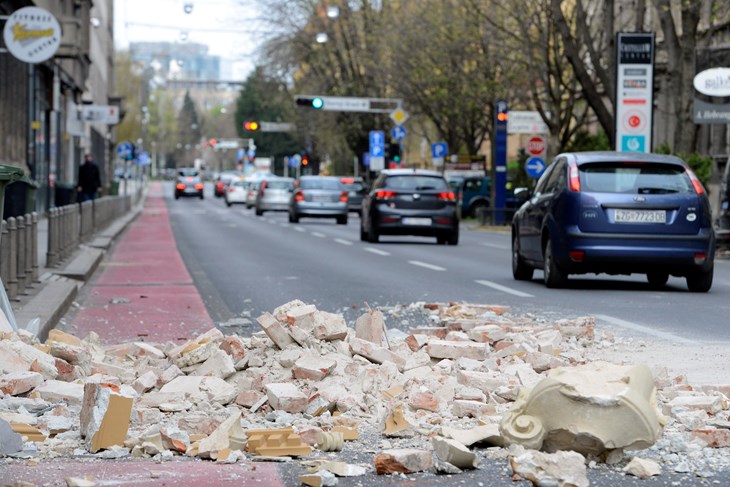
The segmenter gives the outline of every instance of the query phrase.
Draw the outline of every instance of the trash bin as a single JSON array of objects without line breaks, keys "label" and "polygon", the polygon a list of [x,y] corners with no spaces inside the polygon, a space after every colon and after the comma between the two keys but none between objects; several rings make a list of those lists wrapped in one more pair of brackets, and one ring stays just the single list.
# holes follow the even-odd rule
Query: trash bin
[{"label": "trash bin", "polygon": [[12,166],[0,165],[0,214],[3,219],[6,219],[4,210],[5,206],[5,192],[8,185],[24,177],[22,169]]},{"label": "trash bin", "polygon": [[119,195],[119,187],[120,183],[119,180],[113,180],[110,184],[109,194],[112,196],[116,196]]},{"label": "trash bin", "polygon": [[55,184],[54,199],[54,203],[56,207],[66,206],[75,202],[76,200],[76,185],[72,183],[62,182],[58,182]]}]

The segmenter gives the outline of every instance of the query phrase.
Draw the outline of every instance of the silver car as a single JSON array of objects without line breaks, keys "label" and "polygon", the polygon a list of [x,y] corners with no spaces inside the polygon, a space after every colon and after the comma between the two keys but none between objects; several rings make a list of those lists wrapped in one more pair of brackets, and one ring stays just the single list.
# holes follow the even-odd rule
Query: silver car
[{"label": "silver car", "polygon": [[338,177],[314,176],[301,176],[296,184],[296,188],[291,195],[289,206],[289,222],[298,224],[300,217],[335,218],[338,224],[346,225],[348,220],[348,193]]},{"label": "silver car", "polygon": [[277,177],[263,180],[259,184],[255,200],[255,215],[260,216],[266,211],[287,211],[290,198],[294,188],[294,178],[289,178]]}]

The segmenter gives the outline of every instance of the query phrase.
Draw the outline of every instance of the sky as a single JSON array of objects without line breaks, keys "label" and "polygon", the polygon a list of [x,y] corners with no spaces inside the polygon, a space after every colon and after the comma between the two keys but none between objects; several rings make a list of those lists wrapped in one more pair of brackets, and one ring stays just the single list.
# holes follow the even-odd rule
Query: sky
[{"label": "sky", "polygon": [[[243,77],[252,70],[255,62],[256,38],[254,34],[253,20],[257,14],[251,5],[255,2],[246,1],[247,6],[242,5],[242,0],[114,0],[114,28],[115,48],[120,49],[127,49],[130,42],[155,41],[181,42],[186,35],[187,41],[209,45],[209,53],[234,62],[233,70],[234,76]],[[185,5],[193,6],[190,13],[185,12]]]}]

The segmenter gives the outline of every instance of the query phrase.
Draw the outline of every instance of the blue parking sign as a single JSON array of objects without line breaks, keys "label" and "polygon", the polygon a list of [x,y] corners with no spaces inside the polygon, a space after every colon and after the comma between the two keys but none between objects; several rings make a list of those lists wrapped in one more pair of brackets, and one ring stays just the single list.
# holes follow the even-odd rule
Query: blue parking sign
[{"label": "blue parking sign", "polygon": [[432,158],[443,158],[447,155],[448,151],[448,146],[446,142],[438,142],[432,144]]}]

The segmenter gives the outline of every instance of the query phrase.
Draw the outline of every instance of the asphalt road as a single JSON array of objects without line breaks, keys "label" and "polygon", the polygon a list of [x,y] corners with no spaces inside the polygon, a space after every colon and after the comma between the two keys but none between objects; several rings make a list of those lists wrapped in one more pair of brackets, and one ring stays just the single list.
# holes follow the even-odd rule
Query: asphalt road
[{"label": "asphalt road", "polygon": [[[479,231],[469,224],[462,224],[459,246],[436,245],[435,238],[382,236],[378,245],[359,241],[359,217],[351,213],[348,225],[336,225],[334,219],[303,219],[297,224],[289,224],[286,213],[270,211],[259,217],[242,205],[229,208],[209,191],[205,200],[191,199],[172,200],[170,186],[166,192],[171,221],[179,249],[214,320],[222,323],[240,316],[256,317],[296,298],[329,312],[342,312],[349,321],[358,318],[365,306],[382,307],[402,305],[419,301],[434,302],[452,301],[509,305],[516,313],[539,313],[544,316],[570,317],[592,315],[597,317],[600,325],[672,340],[720,343],[730,341],[727,317],[730,313],[730,261],[717,259],[713,289],[707,294],[689,293],[684,279],[671,277],[665,290],[651,289],[644,276],[571,276],[568,289],[547,289],[542,282],[542,272],[537,270],[531,283],[512,280],[510,259],[510,237],[507,231]],[[417,323],[393,320],[389,325],[405,329]]]}]

